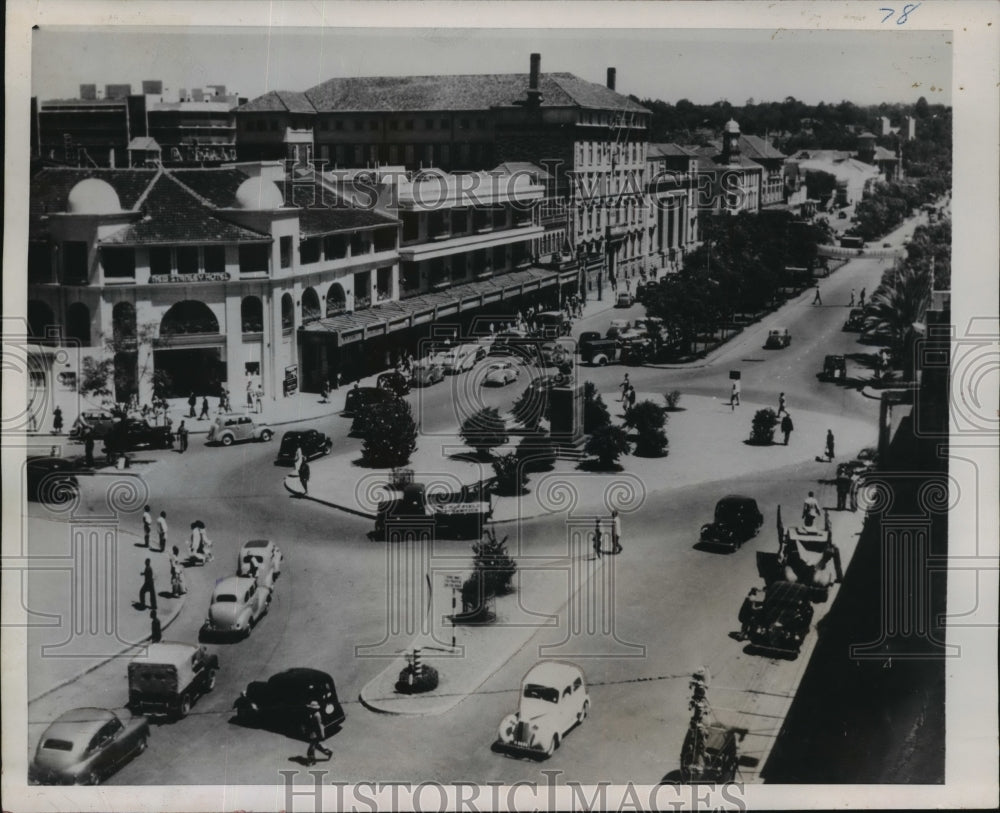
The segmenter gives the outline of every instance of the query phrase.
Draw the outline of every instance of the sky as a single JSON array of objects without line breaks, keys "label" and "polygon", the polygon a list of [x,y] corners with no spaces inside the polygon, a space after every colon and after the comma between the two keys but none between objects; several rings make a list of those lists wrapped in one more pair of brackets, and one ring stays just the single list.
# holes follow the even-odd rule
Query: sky
[{"label": "sky", "polygon": [[130,83],[138,93],[143,79],[161,79],[170,90],[220,84],[250,99],[274,89],[302,91],[332,77],[527,72],[530,52],[542,53],[542,72],[568,72],[603,85],[607,66],[616,67],[618,92],[674,103],[683,98],[706,104],[725,99],[737,107],[748,101],[780,101],[790,96],[810,104],[848,100],[860,105],[914,101],[923,96],[931,103],[951,104],[952,76],[951,34],[945,31],[889,30],[606,29],[278,28],[126,28],[44,27],[34,32],[32,43],[32,93],[42,99],[78,97],[80,83]]}]

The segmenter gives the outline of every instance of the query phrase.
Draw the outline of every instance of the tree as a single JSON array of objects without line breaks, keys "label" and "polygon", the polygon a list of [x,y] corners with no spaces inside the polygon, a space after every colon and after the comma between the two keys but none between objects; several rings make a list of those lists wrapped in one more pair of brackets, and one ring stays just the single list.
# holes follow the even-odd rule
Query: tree
[{"label": "tree", "polygon": [[515,401],[512,407],[512,416],[528,430],[537,430],[541,419],[549,420],[549,412],[551,401],[548,396],[547,388],[529,385]]},{"label": "tree", "polygon": [[549,471],[553,468],[556,458],[556,449],[549,435],[525,435],[516,448],[516,455],[521,462],[525,472]]},{"label": "tree", "polygon": [[417,428],[412,416],[409,402],[402,399],[393,400],[372,405],[367,411],[367,417],[364,423],[363,460],[366,465],[379,468],[396,467],[405,465],[416,448]]},{"label": "tree", "polygon": [[596,387],[592,382],[585,382],[584,389],[584,433],[591,433],[603,426],[609,425],[611,421],[610,413],[601,395],[597,392]]},{"label": "tree", "polygon": [[506,549],[507,536],[499,541],[493,529],[486,529],[482,540],[472,544],[474,569],[484,587],[486,596],[509,594],[513,590],[512,582],[518,566]]},{"label": "tree", "polygon": [[465,443],[476,450],[477,454],[483,459],[489,456],[493,448],[507,443],[509,439],[505,422],[498,412],[496,408],[488,407],[479,411],[465,420],[460,429],[460,435]]},{"label": "tree", "polygon": [[93,396],[104,398],[110,397],[112,393],[109,383],[114,367],[113,359],[97,360],[89,355],[82,359],[80,382],[78,388],[79,394],[84,397]]},{"label": "tree", "polygon": [[771,408],[765,408],[757,411],[752,420],[752,424],[750,442],[756,445],[768,445],[772,443],[776,426],[778,422],[777,414]]},{"label": "tree", "polygon": [[637,403],[627,411],[624,422],[625,426],[634,430],[639,433],[653,429],[661,429],[667,421],[666,408],[650,400],[644,400]]},{"label": "tree", "polygon": [[502,496],[514,496],[523,493],[528,480],[528,475],[518,454],[513,452],[499,456],[494,459],[492,465],[496,479],[496,485],[497,493]]},{"label": "tree", "polygon": [[605,470],[617,467],[617,462],[620,456],[629,453],[630,447],[625,430],[621,427],[609,425],[604,425],[597,428],[590,436],[585,446],[585,453],[597,458],[598,465]]},{"label": "tree", "polygon": [[881,333],[887,336],[890,348],[898,355],[903,349],[906,338],[914,323],[923,319],[931,294],[929,274],[922,269],[903,266],[882,283],[871,297],[864,324],[864,331],[872,333]]}]

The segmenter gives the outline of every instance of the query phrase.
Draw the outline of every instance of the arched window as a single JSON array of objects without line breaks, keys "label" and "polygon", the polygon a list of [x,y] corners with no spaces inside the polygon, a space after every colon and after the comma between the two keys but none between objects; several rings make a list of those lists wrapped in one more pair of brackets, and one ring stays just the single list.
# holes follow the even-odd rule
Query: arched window
[{"label": "arched window", "polygon": [[56,325],[54,315],[50,306],[44,302],[39,300],[30,300],[28,303],[27,313],[29,325],[29,333],[31,337],[41,339],[46,337],[48,328]]},{"label": "arched window", "polygon": [[326,310],[326,316],[332,316],[346,311],[346,296],[343,288],[340,283],[333,283],[330,287],[327,295]]},{"label": "arched window", "polygon": [[315,320],[321,317],[322,313],[320,307],[319,298],[317,292],[311,287],[304,289],[302,296],[302,319],[303,323]]},{"label": "arched window", "polygon": [[192,300],[186,300],[174,304],[164,315],[160,325],[160,336],[167,336],[177,334],[219,334],[218,320],[207,305],[201,302]]},{"label": "arched window", "polygon": [[241,323],[243,332],[261,332],[263,329],[263,312],[262,303],[259,297],[255,296],[246,296],[241,303]]},{"label": "arched window", "polygon": [[66,311],[66,337],[79,341],[81,346],[89,347],[91,342],[90,310],[85,304],[77,302],[69,305]]},{"label": "arched window", "polygon": [[282,297],[281,301],[282,317],[282,329],[291,329],[294,325],[294,302],[291,294],[285,293]]}]

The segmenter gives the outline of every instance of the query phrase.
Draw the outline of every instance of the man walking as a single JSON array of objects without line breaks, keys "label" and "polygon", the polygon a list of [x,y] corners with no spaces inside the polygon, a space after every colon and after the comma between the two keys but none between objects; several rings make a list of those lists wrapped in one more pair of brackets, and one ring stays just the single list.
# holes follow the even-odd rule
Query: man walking
[{"label": "man walking", "polygon": [[792,420],[789,413],[785,412],[781,422],[780,427],[784,437],[784,445],[787,447],[790,435],[794,428]]},{"label": "man walking", "polygon": [[815,291],[814,299],[812,303],[813,306],[822,306],[822,301],[819,286],[817,282],[814,289]]},{"label": "man walking", "polygon": [[315,754],[317,750],[322,752],[328,760],[332,755],[332,751],[324,746],[322,742],[326,736],[319,701],[313,700],[308,704],[309,714],[309,745],[306,757],[307,764],[312,765],[316,763]]},{"label": "man walking", "polygon": [[785,393],[781,392],[779,395],[778,404],[777,416],[781,416],[783,413],[787,413],[786,406],[786,402]]},{"label": "man walking", "polygon": [[151,623],[151,628],[150,643],[159,643],[162,639],[162,627],[157,615],[157,612],[154,608],[150,613]]},{"label": "man walking", "polygon": [[177,433],[179,444],[179,452],[184,453],[188,447],[188,436],[189,432],[185,424],[185,420],[182,420],[178,428]]},{"label": "man walking", "polygon": [[618,511],[613,509],[611,517],[612,527],[612,533],[613,553],[617,554],[622,551],[621,538],[621,523]]},{"label": "man walking", "polygon": [[165,511],[161,511],[157,521],[157,525],[159,541],[159,551],[162,552],[166,551],[168,528]]},{"label": "man walking", "polygon": [[171,581],[171,589],[173,597],[177,597],[187,592],[184,574],[184,566],[180,558],[178,546],[173,546],[172,551],[169,557],[169,562]]},{"label": "man walking", "polygon": [[63,417],[61,408],[57,406],[54,410],[53,415],[53,434],[60,435],[63,427]]},{"label": "man walking", "polygon": [[860,292],[859,301],[859,306],[863,308],[865,306],[866,290],[863,286]]},{"label": "man walking", "polygon": [[310,477],[310,469],[308,463],[304,459],[299,470],[299,477],[303,490],[303,496],[308,496],[308,484]]},{"label": "man walking", "polygon": [[735,406],[740,404],[740,388],[738,382],[734,381],[731,388],[730,402],[731,410],[735,411]]},{"label": "man walking", "polygon": [[846,510],[847,499],[851,483],[849,475],[844,464],[838,466],[835,482],[837,497],[837,510],[840,511]]},{"label": "man walking", "polygon": [[195,408],[196,410],[197,399],[194,392],[192,391],[188,399],[189,411],[188,417],[192,419],[196,417]]},{"label": "man walking", "polygon": [[595,521],[595,529],[593,537],[593,547],[595,554],[595,558],[599,559],[602,558],[602,533],[600,520],[598,517]]},{"label": "man walking", "polygon": [[834,459],[835,443],[834,435],[829,428],[826,437],[826,457],[831,461]]},{"label": "man walking", "polygon": [[850,300],[848,306],[849,307],[853,307],[855,303],[855,291],[852,287],[850,295]]},{"label": "man walking", "polygon": [[157,609],[157,598],[155,589],[153,572],[150,559],[146,557],[144,569],[140,573],[143,577],[143,583],[140,591],[139,600],[140,607],[144,609],[146,606],[145,598],[148,594],[150,598],[150,607],[153,611]]},{"label": "man walking", "polygon": [[210,410],[208,401],[207,396],[204,396],[202,402],[201,410],[199,415],[198,420],[203,420],[208,418]]},{"label": "man walking", "polygon": [[625,373],[624,378],[620,386],[622,393],[620,400],[623,404],[626,400],[626,399],[630,386],[629,377],[628,373]]},{"label": "man walking", "polygon": [[145,505],[142,517],[144,545],[148,549],[150,545],[150,537],[152,525],[151,509],[149,505]]}]

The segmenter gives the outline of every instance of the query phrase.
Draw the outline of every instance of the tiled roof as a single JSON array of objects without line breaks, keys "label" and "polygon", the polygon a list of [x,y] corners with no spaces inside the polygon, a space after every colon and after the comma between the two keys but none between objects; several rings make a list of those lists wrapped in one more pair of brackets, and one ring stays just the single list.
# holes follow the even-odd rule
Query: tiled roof
[{"label": "tiled roof", "polygon": [[296,91],[271,91],[235,108],[235,112],[271,112],[316,113],[315,109],[304,93]]},{"label": "tiled roof", "polygon": [[240,242],[270,241],[272,237],[220,219],[211,209],[168,173],[163,173],[156,179],[141,204],[148,216],[102,241],[106,243],[132,245],[136,244]]},{"label": "tiled roof", "polygon": [[696,154],[694,150],[683,147],[675,143],[650,143],[647,152],[647,157],[651,158],[662,157],[695,157]]},{"label": "tiled roof", "polygon": [[741,152],[748,157],[754,160],[773,160],[784,159],[786,156],[761,137],[753,135],[742,135],[740,139]]},{"label": "tiled roof", "polygon": [[48,224],[41,218],[48,213],[66,212],[69,191],[80,181],[90,178],[97,178],[110,184],[116,191],[123,211],[132,210],[158,171],[154,169],[98,169],[56,168],[42,169],[30,179],[29,196],[29,240],[45,240],[48,234]]},{"label": "tiled roof", "polygon": [[170,171],[173,176],[197,195],[215,207],[229,208],[234,206],[236,199],[236,190],[251,176],[238,168],[224,167],[222,168],[190,169],[174,169]]},{"label": "tiled roof", "polygon": [[878,145],[875,148],[874,156],[876,160],[886,161],[891,160],[898,160],[898,157],[894,151]]},{"label": "tiled roof", "polygon": [[[355,77],[333,78],[306,91],[304,95],[319,112],[376,111],[439,111],[484,110],[494,106],[508,106],[525,99],[529,79],[527,74],[476,74],[388,77]],[[647,112],[644,108],[626,97],[601,85],[585,81],[569,73],[540,74],[539,85],[543,107],[570,106]]]}]

